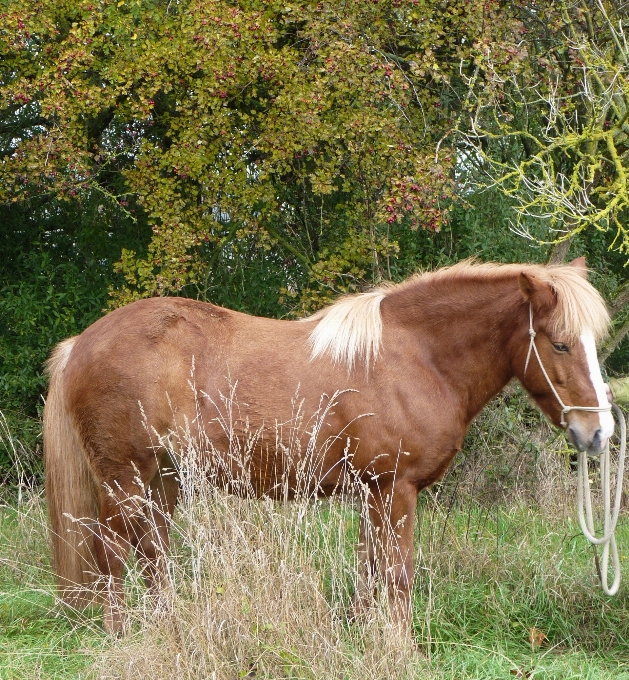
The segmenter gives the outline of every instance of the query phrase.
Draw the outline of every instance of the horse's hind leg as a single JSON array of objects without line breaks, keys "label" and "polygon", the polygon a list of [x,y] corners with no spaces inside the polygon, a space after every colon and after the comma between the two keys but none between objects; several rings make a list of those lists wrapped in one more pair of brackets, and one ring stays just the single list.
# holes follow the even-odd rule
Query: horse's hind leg
[{"label": "horse's hind leg", "polygon": [[94,537],[96,560],[99,568],[105,580],[104,591],[103,617],[106,630],[113,633],[121,633],[125,626],[123,580],[123,574],[130,547],[138,542],[139,538],[147,532],[147,524],[144,512],[145,508],[144,490],[135,477],[129,474],[128,478],[118,478],[109,484],[105,483],[101,489],[99,525]]},{"label": "horse's hind leg", "polygon": [[145,532],[140,535],[134,536],[134,548],[143,570],[144,579],[148,589],[154,592],[165,586],[166,579],[165,556],[169,546],[169,531],[179,492],[179,482],[175,468],[170,465],[160,468],[148,486],[146,493],[147,499],[145,514],[147,519]]}]

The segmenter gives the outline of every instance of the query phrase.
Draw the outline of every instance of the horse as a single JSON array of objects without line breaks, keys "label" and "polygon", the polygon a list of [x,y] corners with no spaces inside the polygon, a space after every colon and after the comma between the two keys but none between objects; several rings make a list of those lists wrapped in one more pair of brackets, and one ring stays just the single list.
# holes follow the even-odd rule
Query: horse
[{"label": "horse", "polygon": [[[610,318],[600,294],[588,281],[584,257],[568,265],[490,264],[467,261],[341,299],[304,320],[280,320],[256,317],[192,299],[161,297],[139,300],[106,314],[78,336],[60,342],[48,360],[49,389],[44,412],[44,458],[54,568],[63,601],[82,607],[94,583],[100,583],[105,629],[117,634],[126,627],[122,574],[130,551],[136,552],[148,588],[159,591],[164,582],[163,551],[180,491],[176,471],[186,436],[205,440],[197,455],[218,461],[223,474],[207,479],[235,493],[276,497],[296,491],[299,469],[307,465],[314,494],[326,496],[353,482],[365,488],[358,553],[361,574],[353,601],[357,611],[374,596],[374,580],[389,599],[391,617],[407,630],[411,620],[410,596],[413,579],[414,514],[419,491],[441,479],[477,413],[513,378],[517,378],[545,415],[579,451],[602,452],[614,428],[596,355],[596,343],[607,334]],[[294,447],[290,457],[278,437],[278,428],[294,440],[309,439],[308,445]],[[317,424],[295,417],[295,394],[302,413],[319,414]],[[235,462],[234,445],[249,437],[246,457]],[[236,392],[238,407],[226,414],[228,397]],[[246,471],[247,489],[229,481]],[[145,499],[152,499],[151,522]]]}]

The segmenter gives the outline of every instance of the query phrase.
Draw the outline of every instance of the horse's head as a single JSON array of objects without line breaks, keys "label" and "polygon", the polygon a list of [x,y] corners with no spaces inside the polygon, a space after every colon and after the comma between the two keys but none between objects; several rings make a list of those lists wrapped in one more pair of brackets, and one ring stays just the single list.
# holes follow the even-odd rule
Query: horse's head
[{"label": "horse's head", "polygon": [[614,429],[614,422],[610,410],[597,358],[596,341],[605,333],[609,319],[604,303],[597,292],[586,280],[587,273],[584,258],[579,258],[568,267],[548,268],[548,276],[541,277],[529,272],[521,272],[519,281],[526,315],[525,328],[519,330],[517,337],[522,341],[515,354],[515,372],[523,385],[543,411],[556,426],[565,428],[568,439],[578,450],[596,454],[603,450]]}]

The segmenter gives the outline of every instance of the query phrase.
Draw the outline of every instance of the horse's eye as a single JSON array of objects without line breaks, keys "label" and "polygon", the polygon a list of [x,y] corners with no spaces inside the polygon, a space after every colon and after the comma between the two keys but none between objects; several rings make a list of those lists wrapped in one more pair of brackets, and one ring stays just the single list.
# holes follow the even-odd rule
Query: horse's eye
[{"label": "horse's eye", "polygon": [[553,343],[553,345],[554,349],[558,352],[565,353],[569,352],[569,348],[566,344],[562,343]]}]

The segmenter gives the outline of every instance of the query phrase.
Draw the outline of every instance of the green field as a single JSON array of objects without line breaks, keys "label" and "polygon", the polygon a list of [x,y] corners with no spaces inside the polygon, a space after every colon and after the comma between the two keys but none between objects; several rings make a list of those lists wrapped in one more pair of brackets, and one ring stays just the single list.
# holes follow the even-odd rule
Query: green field
[{"label": "green field", "polygon": [[36,496],[17,508],[4,506],[0,511],[0,674],[2,680],[25,678],[74,678],[87,677],[87,670],[94,660],[89,648],[105,640],[97,618],[90,620],[83,617],[77,620],[66,615],[54,601],[45,524],[45,509],[41,500]]},{"label": "green field", "polygon": [[[629,679],[629,632],[627,622],[627,575],[617,598],[603,596],[594,573],[592,553],[572,519],[559,512],[517,505],[509,509],[469,504],[451,508],[433,492],[424,495],[418,513],[417,573],[414,594],[414,641],[401,640],[379,606],[365,619],[349,625],[344,615],[353,586],[357,514],[351,502],[280,503],[244,501],[208,492],[182,508],[169,567],[174,590],[157,607],[146,598],[133,565],[127,578],[133,631],[123,639],[110,639],[102,630],[98,613],[72,615],[56,604],[52,592],[43,500],[35,494],[18,507],[2,507],[0,519],[0,678],[239,678],[448,678]],[[629,547],[629,523],[623,515],[618,535],[625,566]]]}]

